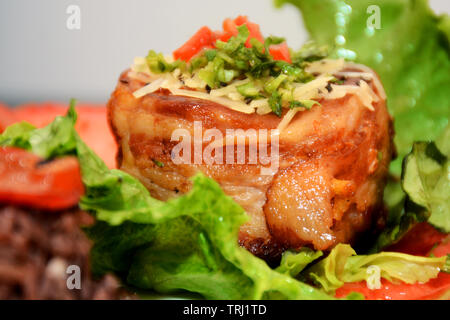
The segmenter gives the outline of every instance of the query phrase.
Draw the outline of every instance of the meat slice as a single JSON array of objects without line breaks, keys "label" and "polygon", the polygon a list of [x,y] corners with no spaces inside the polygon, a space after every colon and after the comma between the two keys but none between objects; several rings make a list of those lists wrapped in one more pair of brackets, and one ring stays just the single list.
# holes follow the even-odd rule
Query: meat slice
[{"label": "meat slice", "polygon": [[[177,129],[186,129],[194,138],[194,122],[201,122],[203,130],[216,129],[225,135],[227,129],[276,129],[282,119],[273,114],[262,115],[241,113],[218,103],[190,97],[173,95],[164,88],[137,99],[131,94],[146,83],[130,77],[127,70],[121,76],[108,104],[109,120],[119,146],[118,167],[138,178],[149,190],[153,197],[165,200],[187,192],[191,187],[190,178],[199,171],[216,180],[227,194],[233,197],[248,213],[250,220],[240,228],[239,240],[242,245],[258,256],[269,259],[278,255],[287,248],[297,249],[304,246],[327,251],[340,242],[353,243],[361,233],[369,229],[375,221],[383,220],[382,208],[382,196],[389,164],[393,151],[391,120],[382,95],[370,80],[369,84],[379,99],[372,104],[373,110],[364,106],[357,94],[350,93],[339,99],[320,101],[321,106],[314,106],[311,110],[298,112],[286,128],[279,135],[279,167],[270,174],[262,174],[262,163],[251,164],[247,155],[244,163],[223,164],[211,163],[174,164],[171,153],[178,142],[171,141],[172,133]],[[209,145],[204,142],[202,152]]]}]

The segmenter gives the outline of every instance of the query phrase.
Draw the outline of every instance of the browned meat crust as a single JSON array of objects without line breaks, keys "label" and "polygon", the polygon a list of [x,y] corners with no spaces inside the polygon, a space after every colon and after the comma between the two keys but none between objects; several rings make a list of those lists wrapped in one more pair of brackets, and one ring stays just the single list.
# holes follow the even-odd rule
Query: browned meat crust
[{"label": "browned meat crust", "polygon": [[[171,151],[177,142],[171,142],[171,134],[175,129],[184,128],[193,133],[193,121],[201,121],[203,129],[216,128],[224,134],[226,129],[275,129],[282,120],[273,114],[263,115],[239,113],[217,103],[188,97],[171,95],[168,90],[161,90],[136,100],[131,94],[145,84],[131,78],[124,72],[108,104],[109,120],[120,149],[118,159],[119,167],[138,178],[149,190],[154,197],[165,200],[188,191],[192,185],[189,178],[200,171],[216,180],[227,194],[233,197],[249,214],[251,220],[240,228],[239,243],[255,254],[264,258],[274,257],[287,248],[297,248],[309,246],[322,250],[329,249],[339,242],[353,243],[360,234],[369,229],[375,221],[382,221],[382,197],[388,166],[393,152],[391,120],[383,100],[373,104],[374,112],[363,106],[355,95],[349,94],[340,99],[320,101],[322,106],[315,106],[309,111],[299,112],[279,137],[280,166],[274,175],[260,175],[261,165],[239,164],[174,164],[171,160]],[[370,83],[375,93],[379,95],[374,86]]]}]

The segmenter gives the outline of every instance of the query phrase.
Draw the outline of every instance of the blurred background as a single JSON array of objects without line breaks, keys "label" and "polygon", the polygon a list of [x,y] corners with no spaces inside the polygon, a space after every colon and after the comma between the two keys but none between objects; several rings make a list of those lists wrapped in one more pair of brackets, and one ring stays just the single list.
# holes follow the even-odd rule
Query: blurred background
[{"label": "blurred background", "polygon": [[[260,24],[263,34],[284,36],[292,48],[297,49],[307,38],[307,34],[303,27],[299,11],[290,5],[276,10],[272,0],[229,0],[225,1],[209,0],[167,0],[161,1],[145,0],[0,0],[0,101],[13,105],[28,102],[56,101],[66,103],[72,96],[83,102],[105,103],[113,90],[120,72],[129,67],[135,56],[145,56],[150,48],[165,53],[170,53],[182,44],[203,25],[207,25],[214,29],[219,29],[224,18],[247,14],[253,21]],[[77,5],[80,9],[81,22],[79,30],[69,30],[65,24],[70,15],[66,11],[70,5]],[[450,13],[450,0],[432,0],[429,5],[438,13]]]}]

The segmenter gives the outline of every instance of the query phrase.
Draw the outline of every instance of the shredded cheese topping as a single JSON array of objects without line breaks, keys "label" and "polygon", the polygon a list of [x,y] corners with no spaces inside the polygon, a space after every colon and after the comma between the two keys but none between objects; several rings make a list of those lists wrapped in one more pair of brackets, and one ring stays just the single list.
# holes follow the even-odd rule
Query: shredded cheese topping
[{"label": "shredded cheese topping", "polygon": [[[354,94],[365,107],[374,112],[373,104],[387,97],[378,78],[371,69],[363,65],[350,62],[346,62],[342,59],[325,59],[313,62],[304,69],[317,77],[308,83],[293,83],[292,96],[296,101],[307,100],[329,100],[342,98],[348,94]],[[133,94],[135,98],[140,98],[161,88],[167,89],[174,95],[185,96],[212,101],[223,105],[233,110],[247,114],[256,113],[261,116],[272,112],[268,99],[256,99],[247,104],[244,97],[238,92],[237,87],[248,83],[249,79],[235,81],[224,87],[207,92],[205,82],[199,78],[198,74],[181,73],[180,69],[175,69],[174,71],[162,74],[155,74],[151,72],[144,57],[136,57],[128,76],[148,84],[137,90]],[[278,126],[279,131],[284,130],[290,123],[298,112],[306,110],[300,106],[287,111]],[[350,78],[359,79],[355,84],[334,84],[336,77],[346,79]],[[370,87],[372,82],[375,91]],[[180,89],[186,87],[193,90]]]},{"label": "shredded cheese topping", "polygon": [[190,97],[208,100],[221,104],[228,107],[233,110],[245,113],[250,114],[255,112],[254,108],[241,101],[236,101],[230,100],[226,98],[220,97],[214,97],[207,93],[203,92],[171,88],[170,91],[175,95],[185,96]]},{"label": "shredded cheese topping", "polygon": [[366,270],[367,275],[366,282],[367,287],[371,290],[380,289],[381,287],[381,270],[379,266],[375,265],[370,265]]},{"label": "shredded cheese topping", "polygon": [[306,71],[313,74],[332,74],[338,71],[343,69],[345,64],[345,60],[343,59],[325,59],[313,62],[309,65],[309,66],[305,68]]},{"label": "shredded cheese topping", "polygon": [[292,120],[296,114],[296,113],[300,111],[300,108],[296,108],[288,111],[279,124],[277,128],[280,131],[278,132],[282,132],[289,124]]},{"label": "shredded cheese topping", "polygon": [[[382,85],[377,75],[376,77],[373,77],[373,84],[382,100],[386,100],[386,94]],[[374,72],[368,67],[364,65],[351,62],[347,62],[347,67],[356,69],[366,73],[374,74]]]},{"label": "shredded cheese topping", "polygon": [[326,92],[326,87],[329,81],[333,80],[333,76],[319,76],[319,77],[305,84],[298,84],[294,90],[293,95],[296,100],[305,100],[316,99],[320,98],[320,94],[324,89]]}]

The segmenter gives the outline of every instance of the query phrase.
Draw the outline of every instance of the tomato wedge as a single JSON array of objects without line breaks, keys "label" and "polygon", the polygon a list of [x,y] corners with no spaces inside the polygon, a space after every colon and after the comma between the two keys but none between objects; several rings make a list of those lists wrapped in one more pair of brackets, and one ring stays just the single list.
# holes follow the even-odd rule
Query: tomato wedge
[{"label": "tomato wedge", "polygon": [[[109,168],[116,168],[116,161],[117,145],[108,123],[107,118],[107,111],[105,105],[93,105],[79,104],[76,108],[78,116],[77,122],[75,127],[83,141],[99,155]],[[25,104],[17,107],[14,112],[16,121],[25,121],[29,122],[37,127],[44,127],[53,121],[56,116],[64,115],[67,111],[67,105],[51,103],[43,103],[41,104]]]},{"label": "tomato wedge", "polygon": [[431,250],[431,252],[434,256],[439,257],[444,256],[450,254],[450,236],[447,235],[447,236],[441,243]]},{"label": "tomato wedge", "polygon": [[264,38],[261,33],[259,25],[248,20],[247,16],[239,16],[233,20],[228,18],[224,20],[223,25],[223,34],[218,37],[222,41],[228,41],[232,36],[236,36],[238,33],[237,27],[246,24],[249,31],[249,36],[246,42],[245,47],[251,47],[250,40],[254,38],[258,40],[262,43],[264,42]]},{"label": "tomato wedge", "polygon": [[13,111],[16,117],[17,121],[25,121],[30,123],[39,128],[43,127],[47,125],[53,121],[56,116],[64,115],[64,114],[67,109],[65,106],[54,103],[43,103],[39,104],[29,103],[15,107]]},{"label": "tomato wedge", "polygon": [[178,49],[173,52],[174,59],[179,59],[187,62],[194,56],[201,51],[204,47],[208,46],[212,46],[212,45],[215,40],[215,35],[211,29],[206,26],[204,26],[197,31],[189,40]]},{"label": "tomato wedge", "polygon": [[234,19],[234,23],[238,26],[240,26],[245,23],[249,22],[248,18],[247,16],[243,16],[242,15],[238,16],[238,17]]},{"label": "tomato wedge", "polygon": [[1,103],[0,104],[0,134],[8,126],[18,121],[15,118],[15,116],[12,110],[5,105]]},{"label": "tomato wedge", "polygon": [[224,41],[226,41],[233,36],[236,36],[238,33],[236,21],[229,18],[228,18],[224,20],[222,25],[223,27],[223,31],[226,36]]},{"label": "tomato wedge", "polygon": [[237,27],[246,24],[249,31],[249,36],[246,42],[246,47],[251,47],[250,41],[253,37],[264,43],[264,38],[260,30],[260,26],[256,23],[250,22],[246,16],[239,16],[233,20],[228,18],[223,21],[223,31],[212,32],[208,27],[204,26],[182,46],[173,52],[174,59],[179,59],[188,62],[203,49],[208,48],[213,48],[216,40],[227,41],[232,37],[238,35],[238,31]]},{"label": "tomato wedge", "polygon": [[428,254],[431,249],[443,239],[446,235],[438,231],[434,227],[427,223],[423,222],[416,225],[401,239],[401,241],[385,249],[385,251],[393,251],[405,253],[413,255],[420,255],[424,256]]},{"label": "tomato wedge", "polygon": [[261,33],[260,28],[260,27],[258,24],[250,22],[247,22],[245,23],[247,26],[250,34],[246,42],[245,46],[247,47],[251,47],[251,45],[250,40],[253,39],[253,38],[258,40],[259,42],[264,43],[264,38]]},{"label": "tomato wedge", "polygon": [[71,156],[56,159],[48,162],[43,160],[39,157],[23,149],[8,147],[0,147],[0,202],[25,206],[46,210],[60,210],[69,208],[75,206],[84,192],[84,188],[81,179],[79,164],[76,158]]},{"label": "tomato wedge", "polygon": [[437,278],[431,280],[423,284],[412,284],[396,283],[398,284],[391,283],[384,279],[381,282],[382,285],[380,289],[371,290],[367,287],[366,282],[347,283],[336,291],[336,298],[343,298],[352,292],[358,292],[364,295],[367,300],[423,300],[438,299],[447,293],[450,289],[450,274],[440,272]]},{"label": "tomato wedge", "polygon": [[290,55],[289,49],[286,42],[284,42],[277,45],[272,45],[269,47],[269,51],[272,56],[274,60],[281,60],[285,61],[289,63],[293,63],[292,62]]}]

